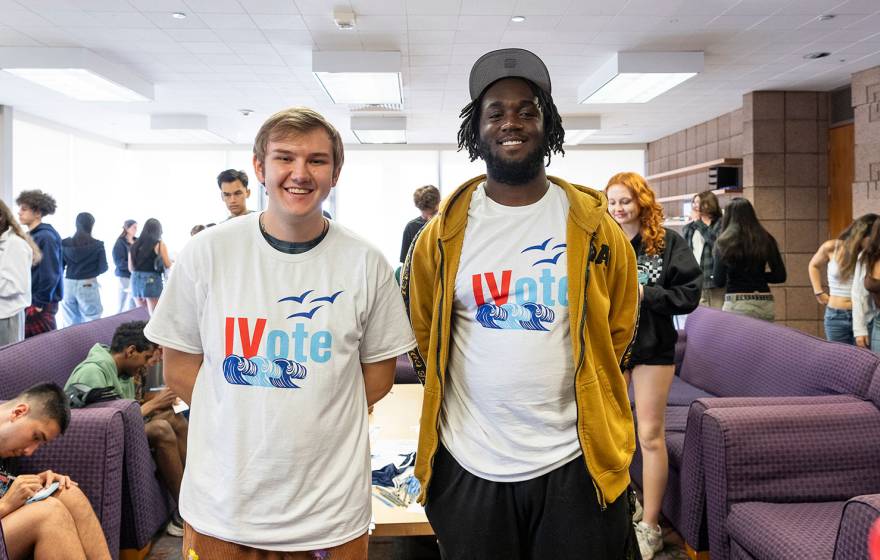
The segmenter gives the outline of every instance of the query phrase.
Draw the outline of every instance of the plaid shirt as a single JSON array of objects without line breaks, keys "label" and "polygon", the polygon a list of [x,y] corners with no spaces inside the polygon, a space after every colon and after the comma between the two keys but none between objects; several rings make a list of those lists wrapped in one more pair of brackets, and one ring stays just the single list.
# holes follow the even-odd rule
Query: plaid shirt
[{"label": "plaid shirt", "polygon": [[714,265],[714,244],[720,232],[720,219],[715,221],[710,225],[706,225],[703,221],[698,219],[688,223],[684,228],[683,235],[689,247],[693,252],[693,239],[695,231],[699,231],[703,238],[704,242],[701,256],[699,260],[700,267],[703,272],[703,289],[712,288],[717,287],[715,283],[713,271]]}]

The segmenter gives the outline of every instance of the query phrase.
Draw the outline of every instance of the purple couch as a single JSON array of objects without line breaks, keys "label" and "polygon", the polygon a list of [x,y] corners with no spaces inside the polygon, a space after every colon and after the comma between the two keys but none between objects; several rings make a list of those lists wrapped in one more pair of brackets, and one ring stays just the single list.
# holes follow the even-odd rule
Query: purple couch
[{"label": "purple couch", "polygon": [[[870,384],[878,379],[877,371],[880,357],[866,350],[825,341],[785,327],[700,306],[688,317],[677,353],[677,372],[669,396],[666,417],[666,440],[669,457],[669,478],[662,508],[664,515],[694,550],[711,550],[713,560],[726,557],[720,552],[715,553],[716,541],[709,538],[709,519],[706,514],[706,471],[704,467],[703,430],[709,410],[728,414],[774,404],[796,405],[803,415],[814,406],[857,405],[867,398]],[[635,483],[641,487],[642,455],[638,449],[630,470]],[[723,511],[715,521],[723,523]]]},{"label": "purple couch", "polygon": [[[69,475],[82,486],[102,524],[111,551],[116,557],[120,548],[144,548],[167,520],[170,513],[167,494],[156,479],[155,466],[149,450],[138,405],[134,401],[118,400],[72,411],[71,425],[64,436],[44,446],[31,457],[19,462],[23,473],[49,469]],[[84,359],[91,347],[97,342],[109,344],[117,326],[127,321],[146,320],[148,316],[145,309],[139,308],[125,313],[39,335],[21,342],[0,348],[0,400],[6,400],[38,382],[53,382],[63,387],[75,365]]]}]

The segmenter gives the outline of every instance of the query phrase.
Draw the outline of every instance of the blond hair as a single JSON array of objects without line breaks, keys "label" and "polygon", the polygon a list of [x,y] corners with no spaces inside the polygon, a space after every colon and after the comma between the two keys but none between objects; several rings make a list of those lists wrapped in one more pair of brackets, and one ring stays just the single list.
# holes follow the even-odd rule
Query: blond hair
[{"label": "blond hair", "polygon": [[288,136],[302,135],[318,128],[325,129],[332,144],[334,174],[338,173],[344,161],[344,153],[342,139],[336,128],[320,114],[313,110],[305,107],[292,107],[276,113],[267,119],[260,128],[256,136],[253,149],[254,155],[259,162],[264,163],[269,141]]}]

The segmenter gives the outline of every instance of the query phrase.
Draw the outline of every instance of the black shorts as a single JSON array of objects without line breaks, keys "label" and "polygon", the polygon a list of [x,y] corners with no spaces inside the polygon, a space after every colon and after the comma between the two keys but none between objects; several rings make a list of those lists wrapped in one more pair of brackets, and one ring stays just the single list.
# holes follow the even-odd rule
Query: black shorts
[{"label": "black shorts", "polygon": [[487,481],[464,470],[441,444],[435,456],[425,511],[437,537],[444,560],[584,560],[623,560],[639,558],[632,522],[632,506],[628,490],[602,510],[582,456],[544,475],[527,481],[503,483]]}]

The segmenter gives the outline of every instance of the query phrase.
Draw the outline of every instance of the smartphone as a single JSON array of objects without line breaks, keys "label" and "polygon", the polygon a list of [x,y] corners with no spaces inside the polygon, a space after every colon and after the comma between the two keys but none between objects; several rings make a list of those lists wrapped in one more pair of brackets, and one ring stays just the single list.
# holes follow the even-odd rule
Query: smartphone
[{"label": "smartphone", "polygon": [[39,491],[26,501],[26,504],[28,504],[40,501],[52,495],[59,487],[59,483],[56,481]]}]

